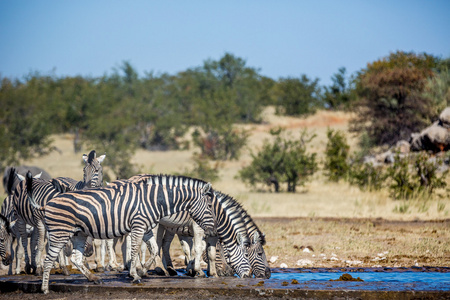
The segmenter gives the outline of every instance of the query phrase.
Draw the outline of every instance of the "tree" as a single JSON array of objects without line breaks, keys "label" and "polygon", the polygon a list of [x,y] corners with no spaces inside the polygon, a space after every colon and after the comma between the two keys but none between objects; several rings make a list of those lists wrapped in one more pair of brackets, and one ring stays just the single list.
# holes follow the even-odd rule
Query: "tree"
[{"label": "tree", "polygon": [[366,132],[370,139],[377,145],[387,144],[392,145],[400,139],[409,139],[411,133],[419,131],[428,125],[433,114],[432,103],[422,94],[427,78],[433,76],[432,70],[436,65],[437,60],[432,55],[409,53],[399,51],[370,64],[360,72],[357,81],[357,92],[361,100],[356,110],[357,116],[352,122],[352,130],[360,133]]},{"label": "tree", "polygon": [[49,77],[43,77],[38,74],[30,76],[27,83],[22,83],[18,81],[12,81],[6,78],[1,79],[0,92],[0,105],[2,108],[0,111],[0,166],[2,169],[8,165],[18,164],[22,161],[49,153],[53,149],[51,146],[52,121],[50,112],[46,109],[47,89],[53,79]]},{"label": "tree", "polygon": [[304,74],[299,78],[281,78],[276,85],[275,90],[277,101],[277,112],[281,114],[296,116],[306,116],[315,113],[316,109],[320,106],[320,88],[318,84],[319,79],[311,80]]},{"label": "tree", "polygon": [[252,161],[250,165],[245,167],[239,171],[239,177],[245,182],[253,186],[260,184],[273,185],[276,193],[280,191],[280,182],[287,182],[287,192],[295,192],[297,185],[304,185],[317,169],[316,153],[307,153],[306,146],[315,136],[303,131],[299,139],[286,139],[281,136],[282,129],[270,131],[274,138],[273,144],[267,140],[264,143],[261,150],[257,153],[251,153]]},{"label": "tree", "polygon": [[326,146],[324,168],[326,172],[326,176],[332,181],[339,181],[339,179],[344,178],[348,175],[349,169],[349,165],[347,161],[349,148],[350,148],[346,141],[345,137],[343,133],[339,131],[335,131],[331,129],[327,129],[327,135],[328,141]]},{"label": "tree", "polygon": [[331,78],[332,82],[333,82],[331,86],[325,88],[323,99],[324,105],[329,109],[334,110],[345,109],[349,109],[352,102],[355,101],[351,84],[352,80],[348,78],[346,68],[342,66]]}]

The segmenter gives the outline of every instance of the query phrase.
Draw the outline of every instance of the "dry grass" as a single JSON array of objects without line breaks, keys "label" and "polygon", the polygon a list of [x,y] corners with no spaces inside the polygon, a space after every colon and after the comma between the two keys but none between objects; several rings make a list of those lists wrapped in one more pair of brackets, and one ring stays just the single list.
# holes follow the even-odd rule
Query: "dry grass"
[{"label": "dry grass", "polygon": [[[298,259],[310,259],[315,266],[341,266],[348,265],[347,261],[360,261],[366,266],[381,264],[395,266],[396,264],[409,266],[416,263],[449,266],[450,248],[448,223],[420,223],[416,226],[407,226],[414,223],[398,223],[405,226],[378,227],[373,224],[377,218],[400,221],[431,220],[449,219],[450,201],[447,196],[438,200],[401,202],[390,199],[386,192],[362,192],[356,187],[343,183],[331,183],[326,181],[322,175],[317,174],[311,182],[294,194],[286,193],[257,192],[252,190],[235,177],[239,170],[250,163],[250,151],[257,151],[265,139],[270,138],[269,130],[278,126],[287,128],[288,133],[297,137],[304,128],[317,135],[311,144],[310,151],[323,155],[327,140],[326,135],[327,127],[347,132],[351,114],[339,112],[319,112],[315,115],[305,119],[275,116],[273,108],[269,108],[263,113],[264,123],[257,125],[240,125],[251,133],[249,143],[239,161],[223,162],[220,169],[220,180],[214,184],[216,189],[228,194],[239,200],[253,217],[258,217],[258,223],[265,232],[268,240],[267,251],[268,256],[280,256],[274,266],[284,262],[294,268]],[[72,144],[73,137],[69,135],[59,135],[54,137],[54,145],[60,150],[48,156],[24,162],[24,164],[41,166],[53,176],[68,176],[79,180],[82,179],[82,165],[81,154],[74,154]],[[153,173],[169,173],[179,172],[192,167],[192,156],[194,149],[182,151],[151,152],[139,150],[131,160],[140,166],[142,172]],[[286,221],[266,219],[260,217],[302,217],[299,219]],[[305,253],[297,249],[302,246],[311,245],[316,250],[312,253]],[[353,151],[356,146],[356,139],[347,134],[348,141]],[[373,259],[386,251],[386,259],[378,260]],[[346,218],[341,221],[322,219],[327,217],[338,218]],[[104,164],[107,169],[109,157],[106,149],[107,156]],[[179,249],[176,245],[174,257],[180,253]],[[337,260],[331,258],[332,253],[336,254]],[[97,148],[99,155],[105,150]],[[83,149],[84,154],[92,149]],[[347,218],[357,218],[349,222]],[[319,255],[324,254],[326,259]]]},{"label": "dry grass", "polygon": [[[260,220],[262,230],[270,232],[270,237],[265,248],[270,257],[278,255],[278,259],[271,265],[278,266],[284,263],[289,267],[376,267],[380,266],[391,267],[430,266],[450,266],[450,222],[407,222],[389,221],[378,219],[316,219],[302,218],[300,219],[274,220],[264,219]],[[303,252],[303,247],[312,246],[314,252]]]}]

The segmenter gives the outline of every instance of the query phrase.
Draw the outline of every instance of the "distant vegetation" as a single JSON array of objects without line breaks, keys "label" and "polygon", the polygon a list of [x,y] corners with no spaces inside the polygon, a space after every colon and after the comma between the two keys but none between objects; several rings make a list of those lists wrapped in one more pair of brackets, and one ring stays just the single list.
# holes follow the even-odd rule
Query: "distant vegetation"
[{"label": "distant vegetation", "polygon": [[[203,65],[174,74],[155,74],[150,72],[140,77],[130,62],[125,62],[111,73],[98,78],[80,77],[59,77],[34,73],[28,74],[24,79],[0,78],[0,168],[17,163],[53,151],[50,135],[60,133],[74,133],[74,152],[80,151],[83,144],[108,154],[110,165],[117,177],[126,178],[138,172],[130,160],[136,149],[163,150],[197,147],[201,153],[195,159],[197,167],[191,172],[217,179],[217,163],[212,168],[206,159],[217,161],[238,159],[241,150],[246,144],[249,133],[235,128],[234,123],[261,123],[261,112],[266,105],[275,106],[278,114],[302,117],[313,114],[318,110],[353,110],[356,116],[352,123],[352,130],[362,136],[361,145],[369,147],[394,144],[401,139],[408,139],[411,133],[419,131],[437,117],[440,111],[450,103],[450,59],[442,59],[426,54],[407,53],[399,51],[369,64],[358,72],[349,76],[343,66],[333,75],[331,86],[319,86],[319,80],[299,73],[299,77],[273,79],[261,75],[258,68],[248,66],[245,60],[228,53],[218,60],[206,60]],[[291,140],[278,134],[277,139],[280,145],[266,143],[260,153],[253,153],[254,162],[239,174],[250,183],[270,182],[287,183],[287,190],[292,192],[317,170],[316,155],[307,151],[307,138],[304,134],[301,140]],[[347,159],[345,149],[335,153],[332,145],[327,148],[327,155],[338,155],[325,163],[330,180],[338,180],[344,174],[355,174],[342,162]],[[274,162],[273,170],[257,171],[261,164],[271,164],[267,159],[277,160],[281,152],[282,162]],[[342,145],[342,136],[335,132],[329,132],[330,142]],[[181,138],[194,126],[191,145]],[[360,174],[353,179],[359,182],[364,181]],[[264,151],[272,151],[273,155],[267,156]],[[267,176],[256,172],[266,172]]]}]

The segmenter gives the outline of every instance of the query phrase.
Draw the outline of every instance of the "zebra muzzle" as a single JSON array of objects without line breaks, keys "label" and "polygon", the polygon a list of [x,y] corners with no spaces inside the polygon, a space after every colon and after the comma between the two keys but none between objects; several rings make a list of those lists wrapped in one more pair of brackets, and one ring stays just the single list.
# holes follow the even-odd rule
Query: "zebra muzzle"
[{"label": "zebra muzzle", "polygon": [[5,257],[2,261],[3,265],[5,265],[6,266],[11,264],[12,262],[12,256],[8,253],[6,253]]}]

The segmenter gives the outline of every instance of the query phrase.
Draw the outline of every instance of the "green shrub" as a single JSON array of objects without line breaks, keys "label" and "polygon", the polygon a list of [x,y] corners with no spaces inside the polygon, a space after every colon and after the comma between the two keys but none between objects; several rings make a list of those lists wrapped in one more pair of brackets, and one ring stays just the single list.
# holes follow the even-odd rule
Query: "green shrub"
[{"label": "green shrub", "polygon": [[383,187],[387,177],[387,175],[384,171],[382,166],[375,166],[370,163],[353,163],[349,169],[349,173],[348,180],[351,184],[356,185],[362,190],[366,190],[370,191],[381,190]]},{"label": "green shrub", "polygon": [[325,155],[325,159],[324,166],[325,174],[330,181],[338,181],[342,178],[346,178],[348,174],[349,170],[349,165],[347,161],[349,148],[350,148],[346,141],[344,133],[340,131],[335,131],[331,129],[328,129],[327,132],[328,141],[326,146]]},{"label": "green shrub", "polygon": [[288,139],[281,137],[282,129],[270,132],[275,136],[273,143],[266,140],[262,148],[257,154],[251,153],[253,159],[250,165],[240,170],[238,176],[245,182],[253,186],[261,183],[274,186],[276,192],[280,192],[280,183],[283,182],[287,183],[287,192],[295,192],[297,185],[304,185],[314,173],[317,169],[316,153],[307,153],[306,146],[316,135],[309,135],[305,129],[298,140]]}]

